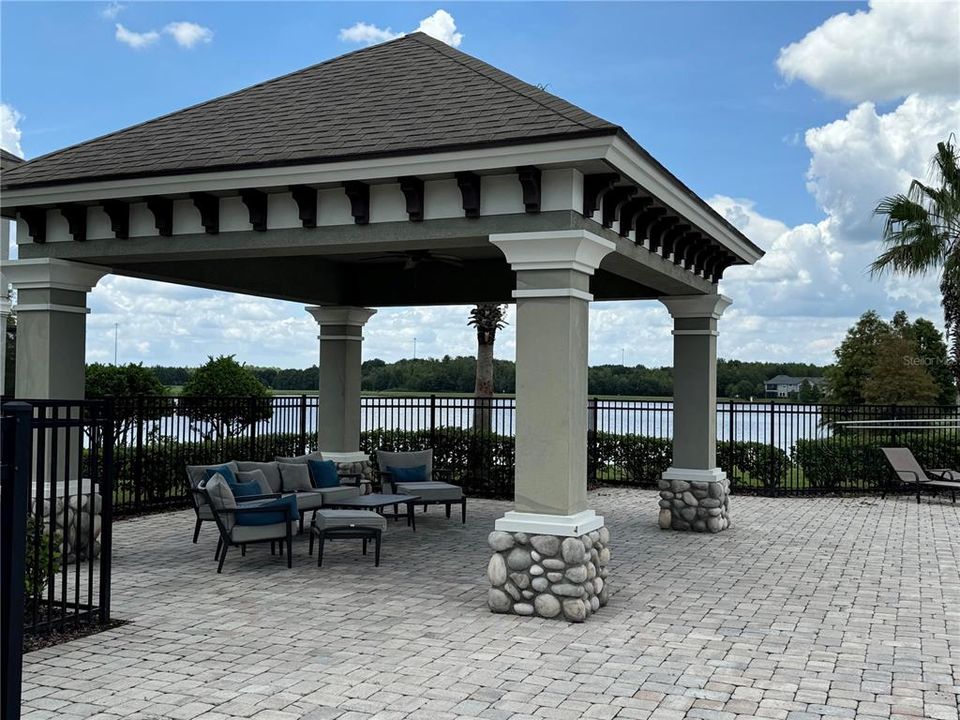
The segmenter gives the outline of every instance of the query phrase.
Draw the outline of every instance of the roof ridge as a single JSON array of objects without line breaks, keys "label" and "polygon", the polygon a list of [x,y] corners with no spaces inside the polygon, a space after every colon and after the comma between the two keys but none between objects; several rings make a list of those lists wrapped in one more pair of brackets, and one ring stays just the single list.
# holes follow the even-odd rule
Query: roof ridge
[{"label": "roof ridge", "polygon": [[[542,94],[571,108],[607,124],[612,128],[623,129],[619,125],[581,109],[565,100],[502,70],[486,62],[461,51],[421,31],[416,31],[408,36],[460,65],[511,92],[535,103],[548,111],[559,115],[568,121],[592,130],[597,128],[567,114],[556,107],[552,107],[543,102],[536,94]],[[484,72],[475,65],[480,64],[484,70],[491,70],[525,86],[536,92],[523,92],[496,77],[492,77],[490,72]]]},{"label": "roof ridge", "polygon": [[24,161],[20,165],[5,172],[16,175],[20,170],[36,162],[50,158],[82,146],[161,121],[176,114],[191,111],[254,89],[275,83],[338,61],[350,57],[402,41],[412,35],[404,35],[387,41],[348,52],[278,76],[261,81],[197,103],[176,109],[155,117],[93,137]]}]

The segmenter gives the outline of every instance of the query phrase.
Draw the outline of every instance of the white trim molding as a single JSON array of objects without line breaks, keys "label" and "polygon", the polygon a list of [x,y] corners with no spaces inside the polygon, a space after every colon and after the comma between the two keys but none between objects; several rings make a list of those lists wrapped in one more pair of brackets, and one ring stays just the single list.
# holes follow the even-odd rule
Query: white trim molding
[{"label": "white trim molding", "polygon": [[495,529],[499,531],[512,532],[525,532],[531,534],[540,534],[573,537],[578,537],[604,526],[604,517],[598,515],[592,510],[587,510],[567,516],[511,511],[506,512],[503,518],[496,520]]},{"label": "white trim molding", "polygon": [[674,330],[670,333],[675,336],[687,336],[685,335],[700,336],[705,335],[718,336],[718,331],[713,330],[680,329],[682,330]]},{"label": "white trim molding", "polygon": [[[363,327],[378,310],[371,308],[348,306],[306,306],[305,310],[310,313],[321,327],[332,325],[342,326]],[[333,339],[333,335],[326,338],[321,335],[321,339]]]},{"label": "white trim molding", "polygon": [[662,478],[666,480],[681,480],[689,482],[721,482],[726,478],[726,474],[721,468],[703,469],[690,469],[670,467],[662,474]]},{"label": "white trim molding", "polygon": [[512,296],[516,299],[539,298],[558,298],[569,297],[583,300],[590,302],[594,299],[592,294],[585,291],[573,288],[547,288],[543,289],[530,289],[514,290]]},{"label": "white trim molding", "polygon": [[39,304],[17,304],[13,309],[18,313],[35,311],[58,312],[81,314],[89,314],[91,309],[83,306],[75,306],[60,304],[41,303]]},{"label": "white trim molding", "polygon": [[31,259],[21,259],[5,262],[0,273],[0,284],[11,283],[17,290],[30,289],[59,289],[82,292],[88,292],[93,289],[102,277],[110,273],[110,268],[52,258],[35,258]]},{"label": "white trim molding", "polygon": [[364,336],[352,335],[326,335],[322,334],[317,336],[319,340],[324,341],[330,340],[341,341],[354,341],[361,342],[364,340]]},{"label": "white trim molding", "polygon": [[683,319],[704,318],[719,319],[727,308],[733,303],[732,299],[721,294],[672,296],[658,298],[661,303],[665,305],[673,319]]},{"label": "white trim molding", "polygon": [[493,234],[489,236],[490,242],[501,250],[514,271],[539,270],[574,270],[592,276],[605,256],[614,251],[616,247],[615,243],[585,230],[555,231]]},{"label": "white trim molding", "polygon": [[761,258],[763,253],[745,242],[723,222],[718,214],[696,200],[694,195],[676,180],[665,175],[663,170],[642,156],[624,139],[616,137],[610,145],[605,159],[625,175],[661,200],[743,259],[752,264]]},{"label": "white trim molding", "polygon": [[72,183],[46,186],[13,188],[4,191],[0,204],[4,210],[26,205],[40,205],[199,191],[234,190],[251,187],[284,187],[294,184],[337,184],[349,180],[388,180],[393,183],[397,177],[412,175],[424,177],[451,174],[458,171],[488,171],[530,165],[542,166],[597,161],[607,154],[613,140],[612,134],[589,137],[518,145],[334,162],[136,178]]}]

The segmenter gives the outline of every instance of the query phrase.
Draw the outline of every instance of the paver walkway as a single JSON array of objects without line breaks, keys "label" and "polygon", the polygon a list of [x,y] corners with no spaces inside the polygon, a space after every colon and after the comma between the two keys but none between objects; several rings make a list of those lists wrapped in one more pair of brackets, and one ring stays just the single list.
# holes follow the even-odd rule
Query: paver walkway
[{"label": "paver walkway", "polygon": [[306,535],[296,542],[292,572],[264,546],[249,548],[246,559],[232,552],[220,577],[214,572],[215,529],[206,525],[197,546],[191,545],[192,512],[175,513],[121,522],[115,529],[114,616],[132,621],[122,628],[29,654],[25,657],[24,718],[135,718],[296,720],[391,718],[700,718],[718,720],[741,718],[956,718],[960,681],[960,509],[943,500],[875,499],[778,499],[737,497],[732,500],[733,528],[717,536],[659,531],[655,492],[617,489],[592,493],[591,504],[606,516],[612,532],[611,603],[584,624],[489,614],[485,605],[486,534],[509,504],[472,500],[466,528],[436,509],[418,517],[417,533],[390,524],[379,569],[360,555],[359,540],[330,543],[322,570],[307,557]]}]

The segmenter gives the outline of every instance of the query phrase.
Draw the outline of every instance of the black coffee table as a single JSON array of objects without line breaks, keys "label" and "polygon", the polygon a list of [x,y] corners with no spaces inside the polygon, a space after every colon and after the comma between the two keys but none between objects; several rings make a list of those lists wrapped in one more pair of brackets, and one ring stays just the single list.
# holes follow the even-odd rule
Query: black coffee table
[{"label": "black coffee table", "polygon": [[[348,499],[335,501],[323,506],[327,508],[358,509],[372,510],[388,517],[392,517],[396,520],[400,515],[397,511],[397,507],[401,504],[405,504],[407,508],[406,515],[408,525],[414,533],[416,531],[414,507],[415,503],[420,500],[420,496],[396,494],[373,493],[368,495],[355,497]],[[383,509],[393,505],[395,509],[393,515],[385,515]]]}]

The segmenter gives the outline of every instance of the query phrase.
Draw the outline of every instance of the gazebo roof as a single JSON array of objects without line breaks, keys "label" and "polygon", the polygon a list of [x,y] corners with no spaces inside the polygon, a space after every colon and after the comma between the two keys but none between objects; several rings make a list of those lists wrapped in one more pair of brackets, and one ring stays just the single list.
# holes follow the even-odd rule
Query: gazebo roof
[{"label": "gazebo roof", "polygon": [[156,175],[325,162],[616,134],[621,128],[418,31],[383,44],[362,49],[260,84],[37,158],[3,177],[5,188]]}]

